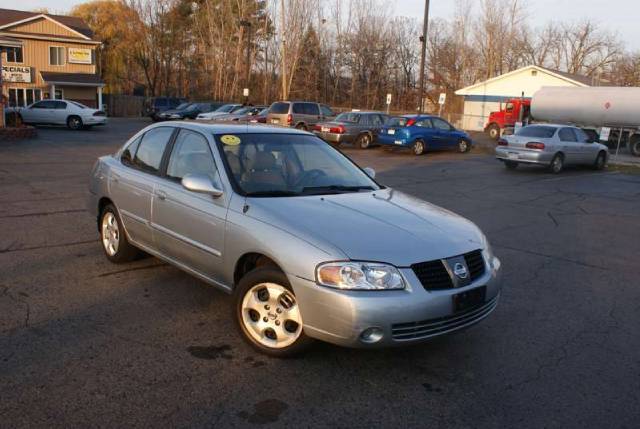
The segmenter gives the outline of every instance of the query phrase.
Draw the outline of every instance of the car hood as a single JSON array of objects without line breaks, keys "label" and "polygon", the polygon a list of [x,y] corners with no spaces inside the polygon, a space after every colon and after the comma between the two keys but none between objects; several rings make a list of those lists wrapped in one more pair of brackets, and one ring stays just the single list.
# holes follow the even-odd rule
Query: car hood
[{"label": "car hood", "polygon": [[484,237],[480,230],[471,222],[447,210],[395,190],[388,188],[380,191],[318,196],[275,198],[248,198],[248,215],[293,234],[326,250],[338,248],[350,259],[386,262],[401,267],[406,267],[414,263],[454,256],[485,247]]}]

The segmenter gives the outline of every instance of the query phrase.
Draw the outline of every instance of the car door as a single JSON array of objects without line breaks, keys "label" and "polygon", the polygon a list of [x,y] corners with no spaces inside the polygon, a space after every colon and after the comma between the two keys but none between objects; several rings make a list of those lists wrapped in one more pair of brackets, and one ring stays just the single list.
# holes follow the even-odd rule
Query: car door
[{"label": "car door", "polygon": [[560,142],[561,147],[565,157],[565,163],[570,164],[574,164],[581,163],[583,154],[581,152],[581,145],[578,143],[576,135],[573,129],[569,127],[564,127],[559,130],[557,135]]},{"label": "car door", "polygon": [[152,195],[159,180],[158,176],[165,150],[173,135],[175,128],[163,126],[151,129],[127,146],[120,157],[120,162],[122,167],[116,168],[110,173],[109,184],[110,195],[119,213],[129,237],[135,242],[152,249],[154,248],[151,221]]},{"label": "car door", "polygon": [[44,120],[46,110],[52,107],[52,102],[48,100],[44,100],[33,104],[27,108],[20,111],[22,119],[25,123],[40,123]]},{"label": "car door", "polygon": [[434,128],[437,132],[440,144],[440,148],[449,148],[454,146],[458,143],[455,137],[452,132],[453,128],[450,124],[442,119],[437,117],[431,118]]},{"label": "car door", "polygon": [[305,122],[310,126],[312,126],[320,122],[322,118],[321,117],[319,106],[317,103],[304,103]]},{"label": "car door", "polygon": [[67,120],[68,116],[72,114],[70,110],[70,103],[62,101],[54,101],[54,108],[51,113],[51,119],[52,123],[59,125],[66,125]]},{"label": "car door", "polygon": [[411,129],[414,130],[413,133],[424,141],[429,149],[438,149],[442,148],[442,143],[439,132],[433,126],[431,118],[419,118]]},{"label": "car door", "polygon": [[203,174],[208,176],[216,188],[222,189],[220,177],[209,142],[204,135],[192,130],[180,129],[172,146],[163,180],[156,187],[152,201],[152,225],[155,245],[161,253],[197,272],[213,280],[221,279],[225,224],[229,195],[225,194],[217,198],[185,189],[180,182],[186,174]]},{"label": "car door", "polygon": [[589,137],[582,129],[577,128],[573,128],[574,132],[576,135],[581,155],[580,158],[581,163],[588,164],[594,163],[599,153],[600,149]]}]

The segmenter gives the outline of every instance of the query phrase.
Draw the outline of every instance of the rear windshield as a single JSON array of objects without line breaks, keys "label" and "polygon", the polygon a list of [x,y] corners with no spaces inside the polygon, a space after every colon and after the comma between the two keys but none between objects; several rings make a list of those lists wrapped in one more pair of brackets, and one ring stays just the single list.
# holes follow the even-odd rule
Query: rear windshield
[{"label": "rear windshield", "polygon": [[288,113],[289,109],[289,103],[281,102],[276,102],[278,103],[273,103],[271,107],[270,108],[270,113],[275,114],[284,114]]},{"label": "rear windshield", "polygon": [[356,113],[348,112],[350,113],[342,113],[336,117],[335,121],[337,122],[356,123],[359,121],[359,115]]},{"label": "rear windshield", "polygon": [[554,135],[557,130],[557,127],[545,126],[527,126],[522,128],[515,133],[515,135],[520,136],[527,137],[550,138]]},{"label": "rear windshield", "polygon": [[390,126],[400,127],[404,127],[406,124],[409,118],[403,117],[393,117],[388,119],[385,125]]}]

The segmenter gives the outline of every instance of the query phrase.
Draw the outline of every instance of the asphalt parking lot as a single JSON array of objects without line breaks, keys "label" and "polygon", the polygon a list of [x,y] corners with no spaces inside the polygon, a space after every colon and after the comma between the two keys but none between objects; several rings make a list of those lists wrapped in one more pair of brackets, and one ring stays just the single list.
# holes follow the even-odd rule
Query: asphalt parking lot
[{"label": "asphalt parking lot", "polygon": [[179,427],[278,426],[299,427],[359,427],[500,428],[637,427],[640,416],[640,283],[637,272],[640,253],[640,177],[615,171],[594,172],[588,169],[571,169],[556,177],[534,167],[509,172],[488,154],[476,150],[469,154],[439,153],[417,158],[405,153],[344,149],[359,165],[375,167],[380,182],[437,204],[473,220],[484,230],[502,261],[505,281],[501,303],[492,316],[470,330],[414,347],[373,351],[351,350],[320,344],[300,359],[278,360],[255,354],[237,335],[230,316],[230,297],[151,257],[126,265],[111,265],[102,254],[94,221],[85,211],[88,175],[95,158],[114,151],[146,121],[115,120],[108,127],[79,133],[57,128],[40,129],[38,139],[0,144],[0,427]]}]

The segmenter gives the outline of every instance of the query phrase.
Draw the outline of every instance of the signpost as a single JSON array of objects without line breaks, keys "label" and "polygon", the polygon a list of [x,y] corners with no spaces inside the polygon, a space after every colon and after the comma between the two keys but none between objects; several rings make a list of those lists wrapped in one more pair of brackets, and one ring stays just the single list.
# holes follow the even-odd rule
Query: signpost
[{"label": "signpost", "polygon": [[387,115],[389,114],[391,102],[392,102],[392,94],[390,93],[388,93],[386,97],[386,103],[387,107],[386,110]]},{"label": "signpost", "polygon": [[441,116],[443,107],[446,101],[446,93],[440,93],[438,102],[439,106],[439,112],[438,116]]},{"label": "signpost", "polygon": [[245,98],[245,104],[248,104],[249,90],[249,88],[244,88],[243,91],[243,95]]}]

